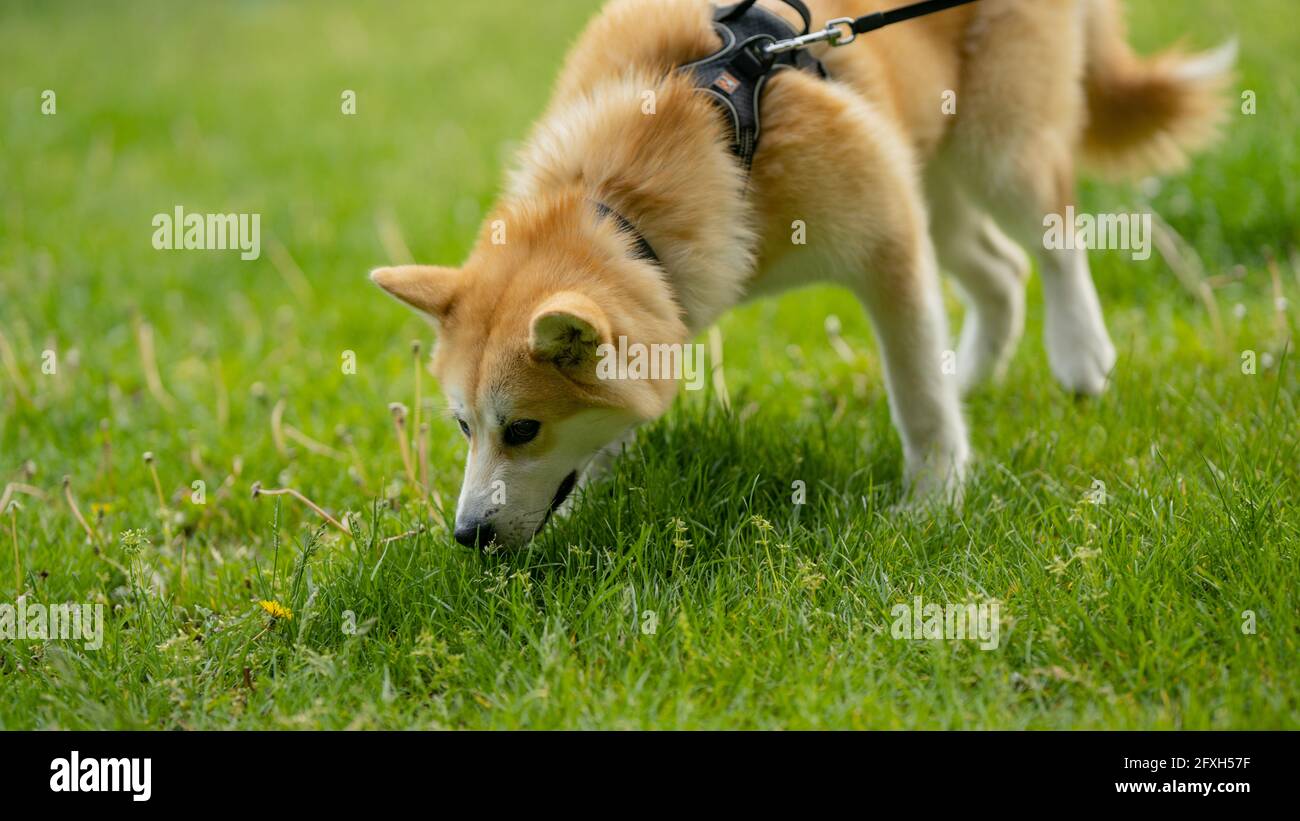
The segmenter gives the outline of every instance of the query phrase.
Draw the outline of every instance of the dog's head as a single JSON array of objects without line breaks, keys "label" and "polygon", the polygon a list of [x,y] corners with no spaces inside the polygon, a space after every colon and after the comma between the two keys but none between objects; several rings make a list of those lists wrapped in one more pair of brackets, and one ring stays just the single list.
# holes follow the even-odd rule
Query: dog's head
[{"label": "dog's head", "polygon": [[661,414],[670,405],[676,386],[671,380],[604,379],[598,360],[620,336],[648,341],[684,339],[685,330],[655,271],[628,256],[626,241],[585,208],[568,208],[564,215],[522,209],[487,223],[484,239],[462,269],[405,266],[377,269],[370,277],[388,293],[431,317],[438,332],[432,367],[446,397],[449,413],[468,441],[468,458],[456,513],[455,538],[464,545],[516,547],[529,541],[567,500],[593,459],[638,424]]}]

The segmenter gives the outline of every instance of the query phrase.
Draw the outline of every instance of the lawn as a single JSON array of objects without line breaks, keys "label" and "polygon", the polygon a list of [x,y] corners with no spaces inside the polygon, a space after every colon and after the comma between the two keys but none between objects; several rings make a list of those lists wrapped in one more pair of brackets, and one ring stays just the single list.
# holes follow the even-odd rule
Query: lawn
[{"label": "lawn", "polygon": [[[1107,395],[1080,402],[1054,386],[1040,342],[1042,304],[1031,284],[1029,328],[1006,381],[967,401],[978,462],[961,515],[899,515],[901,457],[866,316],[846,292],[825,287],[743,307],[720,322],[726,389],[684,394],[668,417],[645,430],[628,458],[525,551],[482,555],[456,545],[437,516],[454,508],[465,446],[428,373],[417,376],[434,332],[366,281],[369,268],[401,260],[459,263],[496,191],[512,149],[541,110],[562,54],[597,2],[245,2],[215,4],[6,2],[0,14],[0,484],[19,505],[0,513],[0,602],[104,604],[103,647],[53,640],[0,640],[0,728],[1300,728],[1300,377],[1294,349],[1300,291],[1299,37],[1289,0],[1131,2],[1135,43],[1146,50],[1181,39],[1204,48],[1235,32],[1243,48],[1238,92],[1252,91],[1257,113],[1231,112],[1222,143],[1177,178],[1126,186],[1085,185],[1081,210],[1155,210],[1183,240],[1181,261],[1097,252],[1092,264],[1121,360]],[[261,253],[154,250],[152,217],[180,206],[191,212],[259,212]],[[925,603],[998,603],[1000,643],[895,640],[891,610],[920,596]],[[297,490],[353,529],[349,537],[292,495],[253,495],[253,485]],[[389,404],[410,409],[402,435],[416,441],[407,471]],[[409,475],[426,472],[434,495],[428,506]]]}]

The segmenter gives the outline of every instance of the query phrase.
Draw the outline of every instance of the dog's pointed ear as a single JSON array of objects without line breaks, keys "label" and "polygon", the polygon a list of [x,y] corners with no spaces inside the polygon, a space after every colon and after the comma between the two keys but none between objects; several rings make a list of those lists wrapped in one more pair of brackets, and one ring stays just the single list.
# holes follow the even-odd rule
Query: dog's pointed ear
[{"label": "dog's pointed ear", "polygon": [[551,362],[561,367],[574,367],[595,359],[598,346],[611,341],[611,332],[605,312],[590,298],[574,291],[562,291],[551,296],[537,308],[531,319],[529,345],[532,356],[538,360]]},{"label": "dog's pointed ear", "polygon": [[460,270],[434,266],[404,265],[374,269],[370,274],[370,279],[395,298],[431,316],[436,320],[441,320],[450,309],[462,279]]}]

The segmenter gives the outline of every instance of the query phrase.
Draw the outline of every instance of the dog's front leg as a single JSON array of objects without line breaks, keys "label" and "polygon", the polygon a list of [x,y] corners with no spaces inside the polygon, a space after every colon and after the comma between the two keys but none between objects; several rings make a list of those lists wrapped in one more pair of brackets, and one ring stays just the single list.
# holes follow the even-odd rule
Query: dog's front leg
[{"label": "dog's front leg", "polygon": [[614,441],[604,447],[595,454],[580,475],[577,487],[581,488],[606,476],[611,472],[617,459],[621,457],[625,450],[631,447],[637,434],[637,428],[633,428]]},{"label": "dog's front leg", "polygon": [[957,381],[933,250],[925,230],[918,230],[899,244],[893,243],[873,261],[870,271],[856,280],[856,290],[871,316],[879,342],[892,415],[902,441],[910,504],[937,502],[960,504],[962,484],[969,457],[967,430],[961,414]]},{"label": "dog's front leg", "polygon": [[[893,420],[902,438],[907,477],[912,502],[958,501],[970,450],[958,396],[957,364],[951,354],[945,314],[920,180],[911,171],[917,164],[908,140],[882,113],[839,84],[829,84],[801,72],[783,72],[773,80],[765,104],[769,113],[766,141],[754,169],[754,189],[765,226],[764,271],[754,287],[790,287],[802,272],[815,271],[852,288],[868,309],[879,339]],[[789,243],[789,225],[807,225],[807,248]],[[796,277],[781,275],[788,268]]]}]

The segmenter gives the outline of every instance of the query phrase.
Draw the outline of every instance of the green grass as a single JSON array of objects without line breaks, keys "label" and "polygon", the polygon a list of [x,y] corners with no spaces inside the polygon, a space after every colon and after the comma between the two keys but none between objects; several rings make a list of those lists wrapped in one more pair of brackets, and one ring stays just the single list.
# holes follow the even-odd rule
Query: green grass
[{"label": "green grass", "polygon": [[[865,316],[845,291],[816,289],[745,307],[722,321],[732,413],[710,391],[684,396],[616,471],[525,552],[484,557],[455,545],[441,528],[394,539],[428,521],[404,477],[386,404],[415,399],[410,340],[433,341],[427,326],[373,289],[363,273],[391,260],[376,225],[393,223],[419,261],[459,262],[498,184],[505,156],[541,109],[559,58],[596,3],[407,3],[362,11],[344,3],[6,4],[0,19],[0,326],[15,361],[0,365],[0,484],[20,480],[29,459],[45,498],[20,495],[21,510],[0,520],[0,601],[102,602],[109,613],[104,648],[92,652],[70,642],[0,641],[0,728],[127,728],[511,727],[1266,728],[1300,726],[1300,514],[1300,376],[1284,344],[1295,336],[1300,280],[1293,261],[1299,192],[1297,39],[1285,1],[1133,3],[1134,39],[1146,49],[1180,38],[1205,47],[1236,31],[1243,48],[1241,87],[1257,92],[1258,115],[1230,117],[1224,143],[1149,198],[1204,259],[1223,330],[1163,261],[1095,253],[1094,268],[1121,358],[1112,390],[1097,401],[1075,401],[1053,386],[1039,340],[1041,309],[1032,285],[1030,327],[1007,381],[967,403],[978,461],[962,515],[923,520],[895,515],[901,461]],[[228,252],[154,252],[150,219],[180,203],[189,210],[261,212],[263,257],[244,263]],[[1001,646],[892,640],[890,607],[919,595],[934,603],[999,600]],[[430,412],[432,482],[451,505],[465,448],[452,422]],[[283,400],[283,422],[335,448],[345,427],[365,468],[359,484],[344,460],[274,443],[271,412]],[[358,539],[345,539],[292,499],[250,498],[252,482],[297,488],[335,513],[354,511]],[[152,326],[168,407],[150,390],[137,341],[137,322]],[[1139,188],[1086,186],[1081,207],[1094,211],[1136,207]],[[91,546],[61,495],[64,474],[102,540]],[[835,313],[859,362],[839,358],[821,326]],[[258,599],[282,601],[296,616],[270,628]],[[1281,256],[1277,280],[1291,307],[1276,313],[1267,249]],[[306,289],[275,262],[278,243],[305,273]],[[1255,376],[1241,373],[1243,350],[1273,357]],[[133,557],[118,536],[143,530],[151,542]],[[153,452],[167,510],[160,510],[144,452]],[[340,115],[342,90],[357,90],[358,114]],[[57,92],[57,115],[39,114],[43,89]],[[44,350],[58,353],[57,374],[41,374]],[[1106,504],[1085,501],[1095,480],[1105,484]],[[206,482],[206,505],[190,503],[194,481]],[[792,505],[793,482],[806,482],[807,504]],[[346,350],[358,357],[354,376],[339,367]],[[1256,613],[1257,633],[1242,633],[1245,610]],[[23,569],[15,579],[11,526]]]}]

